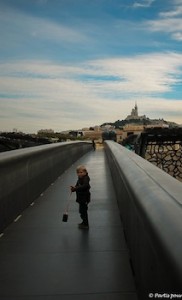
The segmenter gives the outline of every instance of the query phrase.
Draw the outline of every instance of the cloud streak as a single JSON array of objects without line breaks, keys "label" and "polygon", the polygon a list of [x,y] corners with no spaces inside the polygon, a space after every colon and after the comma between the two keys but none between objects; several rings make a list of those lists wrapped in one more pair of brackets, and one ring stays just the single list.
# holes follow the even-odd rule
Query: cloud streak
[{"label": "cloud streak", "polygon": [[151,6],[156,0],[141,0],[143,1],[138,1],[133,4],[133,8],[147,8]]},{"label": "cloud streak", "polygon": [[[59,44],[63,43],[74,44],[85,43],[89,41],[86,35],[80,31],[77,30],[72,27],[67,26],[58,22],[43,18],[29,15],[18,10],[12,9],[7,9],[5,6],[1,7],[0,20],[0,25],[3,29],[1,32],[1,40],[5,42],[4,47],[10,47],[15,45],[21,47],[23,46],[23,43],[28,43],[29,45],[38,41],[50,41]],[[3,44],[0,45],[3,47]]]},{"label": "cloud streak", "polygon": [[100,89],[104,92],[105,90],[113,92],[114,90],[127,94],[138,93],[142,94],[151,93],[161,93],[171,91],[177,84],[181,83],[182,67],[182,54],[172,53],[155,53],[147,55],[140,55],[133,57],[126,57],[103,59],[89,61],[73,66],[60,64],[56,64],[50,61],[22,61],[12,64],[1,64],[1,69],[2,77],[1,82],[4,88],[10,92],[14,93],[16,88],[24,94],[28,91],[29,94],[34,88],[37,92],[44,94],[46,89],[44,85],[46,85],[50,91],[61,89],[70,92],[69,88],[70,84],[76,89],[78,85],[82,86],[82,91],[88,87],[93,89],[92,93]]},{"label": "cloud streak", "polygon": [[52,1],[36,0],[31,3],[31,7],[20,0],[15,1],[20,5],[10,6],[11,0],[3,1],[0,5],[0,29],[1,33],[0,58],[0,92],[1,130],[10,130],[15,127],[26,132],[36,131],[42,128],[51,128],[58,131],[68,129],[80,128],[124,118],[129,114],[136,100],[137,101],[140,112],[152,118],[165,118],[181,123],[182,107],[180,95],[180,89],[182,77],[182,53],[173,50],[171,40],[175,41],[175,45],[182,41],[182,25],[181,21],[182,1],[174,0],[172,6],[162,6],[157,10],[157,1],[151,0],[138,0],[129,6],[127,1],[123,1],[121,6],[120,1],[108,1],[105,6],[102,1],[79,1],[70,0],[68,6],[67,1],[55,1],[55,7],[51,6]]},{"label": "cloud streak", "polygon": [[[163,93],[167,93],[173,90],[180,82],[180,76],[182,72],[182,55],[174,53],[155,53],[148,55],[141,55],[134,57],[125,57],[88,61],[78,65],[73,66],[60,64],[60,66],[49,61],[22,61],[12,64],[1,63],[2,76],[0,78],[1,102],[1,108],[6,112],[5,115],[11,119],[12,115],[16,115],[18,122],[25,122],[29,128],[32,118],[34,119],[34,128],[41,129],[49,119],[50,127],[56,130],[61,130],[69,128],[90,126],[95,123],[99,118],[100,123],[111,120],[112,121],[126,117],[135,101],[142,104],[143,114],[149,112],[152,116],[152,111],[157,109],[160,118],[164,113],[168,116],[173,113],[175,103],[178,103],[178,112],[182,112],[182,103],[174,99],[169,99],[167,106],[162,97]],[[180,116],[175,116],[177,121]]]},{"label": "cloud streak", "polygon": [[148,21],[148,22],[145,23],[147,24],[149,29],[154,32],[161,32],[165,33],[170,34],[171,38],[181,43],[182,39],[182,1],[180,0],[176,0],[175,2],[174,0],[174,5],[171,10],[168,10],[160,12],[158,16],[158,19]]}]

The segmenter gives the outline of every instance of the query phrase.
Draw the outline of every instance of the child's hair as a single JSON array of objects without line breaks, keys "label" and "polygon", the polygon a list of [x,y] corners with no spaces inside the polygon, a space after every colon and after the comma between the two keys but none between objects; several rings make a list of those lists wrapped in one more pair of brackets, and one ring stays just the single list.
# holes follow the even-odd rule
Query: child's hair
[{"label": "child's hair", "polygon": [[86,172],[87,173],[88,173],[86,167],[83,165],[79,165],[76,169],[77,172],[81,170]]}]

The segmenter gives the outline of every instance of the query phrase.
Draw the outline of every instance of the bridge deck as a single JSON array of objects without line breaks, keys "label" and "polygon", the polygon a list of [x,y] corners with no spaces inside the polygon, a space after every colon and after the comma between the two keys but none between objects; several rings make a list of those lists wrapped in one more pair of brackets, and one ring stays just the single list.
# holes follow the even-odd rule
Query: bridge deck
[{"label": "bridge deck", "polygon": [[[59,300],[95,300],[99,299],[110,300],[137,300],[136,291],[130,266],[128,253],[116,200],[109,169],[105,161],[105,155],[103,150],[97,150],[86,155],[70,168],[36,200],[35,204],[26,209],[18,220],[9,226],[0,239],[0,299],[7,300]],[[76,224],[80,222],[77,203],[75,201],[75,194],[73,194],[67,223],[62,223],[62,217],[66,201],[69,196],[69,186],[75,183],[77,179],[75,169],[78,164],[86,164],[91,180],[92,201],[89,205],[89,214],[90,230],[79,230]]]}]

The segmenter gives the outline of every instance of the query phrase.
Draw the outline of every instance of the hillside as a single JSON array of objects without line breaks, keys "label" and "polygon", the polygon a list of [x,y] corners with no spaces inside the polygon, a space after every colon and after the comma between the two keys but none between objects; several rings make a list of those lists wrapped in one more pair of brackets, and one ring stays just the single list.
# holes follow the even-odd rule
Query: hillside
[{"label": "hillside", "polygon": [[179,125],[177,123],[163,120],[164,119],[151,119],[147,118],[143,119],[134,119],[136,118],[132,119],[126,120],[128,119],[122,120],[118,120],[114,122],[107,122],[102,124],[101,126],[109,125],[113,126],[117,129],[122,129],[123,127],[124,126],[128,124],[143,125],[151,125],[164,124],[169,126],[170,127],[178,127]]}]

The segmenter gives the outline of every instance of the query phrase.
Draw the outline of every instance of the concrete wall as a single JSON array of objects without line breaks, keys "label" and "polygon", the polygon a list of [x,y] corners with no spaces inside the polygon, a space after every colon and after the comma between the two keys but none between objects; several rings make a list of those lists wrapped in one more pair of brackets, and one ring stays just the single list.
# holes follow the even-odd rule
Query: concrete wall
[{"label": "concrete wall", "polygon": [[182,187],[181,183],[166,173],[139,156],[114,142],[108,141],[105,146],[108,159],[117,196],[118,203],[124,227],[125,234],[130,253],[132,266],[134,272],[139,294],[139,299],[149,299],[149,293],[153,293],[153,298],[156,298],[155,293],[181,294],[182,289]]},{"label": "concrete wall", "polygon": [[33,201],[61,174],[74,162],[87,152],[92,149],[91,143],[83,142],[70,142],[66,143],[61,143],[34,147],[6,152],[0,154],[0,233],[11,222]]}]

